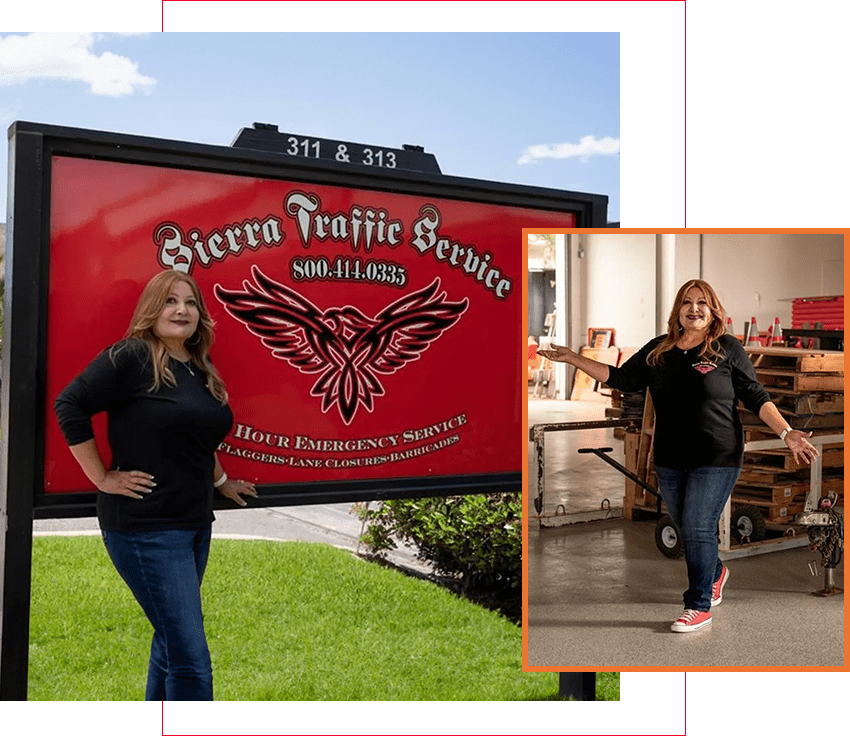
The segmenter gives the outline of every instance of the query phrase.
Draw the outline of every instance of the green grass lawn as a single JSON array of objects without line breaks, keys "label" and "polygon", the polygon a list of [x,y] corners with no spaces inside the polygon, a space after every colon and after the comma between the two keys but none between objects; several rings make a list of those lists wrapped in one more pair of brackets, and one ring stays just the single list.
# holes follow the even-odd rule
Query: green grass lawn
[{"label": "green grass lawn", "polygon": [[[549,700],[558,697],[557,673],[521,671],[521,630],[499,615],[474,605],[433,584],[362,560],[328,545],[287,542],[214,540],[203,590],[207,634],[213,661],[216,700]],[[112,566],[98,537],[39,537],[34,540],[33,591],[31,621],[29,698],[36,700],[142,700],[152,628]],[[619,700],[619,673],[600,673],[597,694],[600,699]]]}]

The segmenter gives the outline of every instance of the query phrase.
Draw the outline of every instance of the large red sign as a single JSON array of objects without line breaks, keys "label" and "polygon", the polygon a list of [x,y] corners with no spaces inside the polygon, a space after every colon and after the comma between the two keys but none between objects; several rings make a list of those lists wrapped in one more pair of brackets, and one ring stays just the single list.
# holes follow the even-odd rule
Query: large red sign
[{"label": "large red sign", "polygon": [[[217,326],[212,358],[227,384],[236,424],[219,451],[228,474],[262,484],[520,472],[519,426],[521,415],[521,280],[524,276],[522,227],[575,227],[573,214],[324,185],[57,156],[52,161],[45,485],[48,494],[86,490],[91,487],[67,449],[50,407],[56,395],[100,350],[123,337],[142,287],[159,269],[172,268],[190,273],[198,282]],[[96,420],[97,442],[106,452],[105,420]]]}]

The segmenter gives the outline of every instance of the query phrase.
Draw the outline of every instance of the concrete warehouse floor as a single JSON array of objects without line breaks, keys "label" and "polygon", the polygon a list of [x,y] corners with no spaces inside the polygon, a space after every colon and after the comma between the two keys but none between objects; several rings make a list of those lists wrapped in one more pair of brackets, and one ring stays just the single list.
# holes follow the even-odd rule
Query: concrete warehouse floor
[{"label": "concrete warehouse floor", "polygon": [[[654,543],[655,521],[632,522],[621,519],[589,522],[542,530],[534,518],[532,494],[536,494],[533,445],[529,443],[528,491],[525,503],[528,510],[528,666],[669,667],[797,667],[844,666],[843,595],[821,598],[810,595],[824,586],[819,554],[806,547],[729,560],[730,577],[722,604],[713,610],[714,622],[705,629],[687,634],[673,634],[668,628],[682,611],[682,592],[688,587],[684,559],[671,560],[662,555]],[[546,490],[544,514],[563,503],[567,512],[597,509],[606,497],[614,507],[622,506],[624,476],[594,455],[577,455],[578,447],[614,447],[613,458],[623,463],[623,442],[613,438],[613,429],[551,433],[546,438]],[[529,399],[529,424],[604,419],[604,407],[598,404]],[[843,588],[843,561],[836,570],[835,585]],[[817,575],[811,576],[808,562],[817,561]]]}]

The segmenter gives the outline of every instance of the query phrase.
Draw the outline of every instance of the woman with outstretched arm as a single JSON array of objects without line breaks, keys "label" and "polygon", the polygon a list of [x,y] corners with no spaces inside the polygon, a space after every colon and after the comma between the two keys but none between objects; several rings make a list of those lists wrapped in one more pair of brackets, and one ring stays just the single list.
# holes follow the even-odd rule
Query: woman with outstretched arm
[{"label": "woman with outstretched arm", "polygon": [[656,412],[654,458],[660,491],[669,513],[682,534],[689,585],[684,594],[684,612],[671,626],[673,632],[685,633],[698,630],[712,623],[711,608],[719,604],[730,572],[718,557],[717,530],[720,516],[740,473],[743,460],[744,437],[737,409],[738,400],[784,440],[798,464],[809,463],[819,452],[807,439],[811,434],[791,429],[757,379],[752,363],[737,338],[725,333],[726,315],[713,288],[704,280],[694,279],[685,283],[678,292],[668,322],[668,333],[654,338],[618,368],[583,357],[568,348],[556,345],[538,352],[553,361],[568,363],[599,381],[624,392],[635,392],[648,387]]}]

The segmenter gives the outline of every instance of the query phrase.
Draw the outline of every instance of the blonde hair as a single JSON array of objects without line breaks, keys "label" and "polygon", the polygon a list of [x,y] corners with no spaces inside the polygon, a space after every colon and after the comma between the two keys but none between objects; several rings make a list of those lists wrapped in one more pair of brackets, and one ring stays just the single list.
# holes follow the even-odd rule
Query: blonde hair
[{"label": "blonde hair", "polygon": [[[224,382],[209,359],[209,351],[213,342],[214,323],[207,309],[202,295],[195,280],[187,274],[174,270],[167,270],[157,274],[146,285],[139,299],[124,340],[140,340],[148,346],[153,368],[153,382],[149,391],[157,391],[164,383],[170,386],[176,386],[176,379],[168,364],[169,355],[165,345],[154,332],[154,326],[163,312],[168,298],[177,282],[187,283],[193,291],[199,313],[199,319],[196,331],[184,344],[191,357],[191,362],[206,374],[208,391],[223,405],[227,403],[227,394]],[[119,344],[113,348],[110,354],[113,359],[123,345]]]},{"label": "blonde hair", "polygon": [[661,360],[663,355],[674,347],[684,329],[679,322],[679,314],[686,295],[689,290],[696,287],[702,290],[712,317],[700,354],[700,358],[711,359],[722,359],[725,355],[719,344],[719,339],[725,332],[726,314],[713,288],[706,281],[699,279],[693,279],[686,282],[679,290],[675,299],[668,321],[668,331],[666,337],[647,357],[647,365],[657,365]]}]

